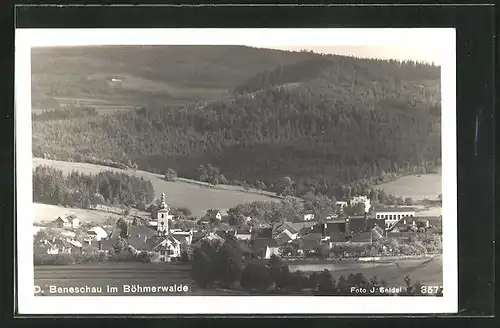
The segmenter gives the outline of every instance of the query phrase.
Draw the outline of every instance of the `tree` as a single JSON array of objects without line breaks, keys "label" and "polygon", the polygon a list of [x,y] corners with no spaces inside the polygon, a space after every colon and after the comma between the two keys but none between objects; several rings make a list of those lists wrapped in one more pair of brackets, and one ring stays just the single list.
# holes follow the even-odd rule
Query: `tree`
[{"label": "tree", "polygon": [[276,284],[276,288],[286,288],[290,285],[291,277],[288,264],[277,256],[273,254],[269,261],[270,272],[272,277]]},{"label": "tree", "polygon": [[245,290],[252,291],[257,291],[264,292],[269,290],[273,288],[274,281],[270,272],[263,263],[256,263],[252,262],[247,265],[244,270],[242,274],[241,281],[241,285]]},{"label": "tree", "polygon": [[318,292],[323,295],[329,295],[333,293],[335,287],[333,277],[329,271],[329,270],[325,269],[320,275],[319,279]]},{"label": "tree", "polygon": [[201,246],[197,248],[194,252],[192,264],[191,275],[196,284],[202,288],[206,288],[213,284],[216,279],[216,273],[214,259],[214,254],[216,251],[210,244],[204,242]]},{"label": "tree", "polygon": [[119,218],[116,222],[116,226],[121,230],[120,233],[120,237],[124,239],[127,239],[128,237],[128,225],[126,221],[122,218]]},{"label": "tree", "polygon": [[240,281],[243,270],[242,257],[242,253],[234,237],[228,235],[228,237],[219,250],[217,256],[217,260],[216,264],[217,268],[217,275],[219,279],[225,286],[230,287],[236,283]]},{"label": "tree", "polygon": [[174,169],[170,168],[169,167],[166,171],[165,176],[166,177],[164,177],[166,181],[176,181],[177,177],[177,173]]},{"label": "tree", "polygon": [[260,190],[262,191],[266,189],[266,186],[264,182],[260,180],[257,180],[255,185],[256,189]]},{"label": "tree", "polygon": [[119,237],[116,242],[113,246],[114,252],[115,254],[122,253],[127,249],[128,245],[126,239]]},{"label": "tree", "polygon": [[406,197],[404,201],[405,205],[409,206],[413,205],[413,199],[410,197]]},{"label": "tree", "polygon": [[289,177],[282,177],[284,178],[280,179],[277,185],[277,193],[280,195],[285,197],[294,194],[294,181]]}]

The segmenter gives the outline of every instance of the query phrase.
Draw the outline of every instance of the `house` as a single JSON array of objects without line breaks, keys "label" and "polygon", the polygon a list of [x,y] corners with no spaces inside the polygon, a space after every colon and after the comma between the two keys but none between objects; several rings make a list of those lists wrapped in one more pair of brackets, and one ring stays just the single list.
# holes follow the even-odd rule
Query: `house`
[{"label": "house", "polygon": [[321,231],[323,236],[330,236],[333,232],[344,233],[346,232],[346,221],[344,220],[331,220],[333,221],[326,222],[322,224],[321,225]]},{"label": "house", "polygon": [[361,203],[364,204],[364,212],[367,213],[370,211],[371,205],[371,200],[366,196],[354,196],[349,202],[351,207],[355,207],[356,205]]},{"label": "house", "polygon": [[[141,238],[154,236],[158,234],[157,231],[152,229],[148,227],[138,226],[129,224],[128,227],[127,232],[128,238],[134,237],[137,238]],[[120,235],[121,237],[121,229],[115,226],[109,237],[109,239],[117,239]]]},{"label": "house", "polygon": [[220,211],[216,209],[210,209],[208,210],[207,211],[205,217],[206,218],[210,220],[217,220],[221,221],[222,219],[222,215]]},{"label": "house", "polygon": [[69,239],[74,239],[76,237],[76,233],[72,231],[61,231],[60,234],[62,237],[71,238]]},{"label": "house", "polygon": [[362,215],[356,215],[350,216],[345,220],[346,224],[346,232],[356,233],[367,232],[371,230],[374,226],[378,226],[384,228],[386,225],[384,219],[377,219],[372,216],[368,216],[366,212]]},{"label": "house", "polygon": [[278,223],[274,225],[273,226],[273,230],[272,234],[273,238],[278,238],[276,237],[284,233],[288,236],[293,240],[297,238],[298,236],[299,230],[296,229],[291,222],[281,222],[283,223]]},{"label": "house", "polygon": [[338,214],[334,213],[327,213],[329,214],[324,214],[323,216],[327,222],[328,221],[339,219],[338,218]]},{"label": "house", "polygon": [[292,235],[288,229],[287,229],[275,236],[274,238],[280,246],[281,245],[286,244],[296,239],[296,235]]},{"label": "house", "polygon": [[367,244],[372,243],[373,239],[373,237],[372,232],[364,232],[360,233],[357,233],[351,234],[350,238],[350,242],[352,243],[361,244]]},{"label": "house", "polygon": [[87,230],[85,239],[94,240],[98,241],[102,239],[106,239],[108,236],[107,232],[101,227],[97,226],[95,226],[88,230]]},{"label": "house", "polygon": [[257,231],[256,236],[256,238],[265,239],[272,239],[273,235],[272,234],[273,228],[271,227],[267,227],[269,228],[263,228]]},{"label": "house", "polygon": [[174,237],[174,238],[182,243],[186,243],[187,245],[191,245],[193,238],[194,233],[193,230],[188,230],[186,231],[181,231],[171,232],[172,237]]},{"label": "house", "polygon": [[408,240],[411,238],[416,236],[418,234],[415,232],[388,232],[387,235],[388,238],[393,238],[401,240]]},{"label": "house", "polygon": [[348,206],[348,202],[346,201],[336,201],[335,205],[337,209],[337,210],[342,211],[344,207]]},{"label": "house", "polygon": [[315,214],[313,213],[305,213],[303,216],[303,221],[309,221],[314,220],[315,216]]},{"label": "house", "polygon": [[171,235],[166,236],[157,236],[151,237],[143,244],[139,250],[147,252],[152,254],[151,261],[154,262],[169,262],[173,259],[180,258],[181,256],[181,242],[175,238]]},{"label": "house", "polygon": [[229,235],[230,236],[235,236],[235,231],[233,230],[218,230],[214,232],[216,233],[215,234],[221,238],[223,240],[227,239]]},{"label": "house", "polygon": [[247,240],[251,239],[252,235],[252,229],[239,229],[235,231],[235,233],[236,239],[241,240]]},{"label": "house", "polygon": [[347,233],[337,232],[331,232],[329,236],[330,237],[329,240],[331,244],[343,244],[349,242],[351,239],[351,235]]},{"label": "house", "polygon": [[54,222],[58,228],[78,228],[80,224],[79,219],[74,216],[68,215],[64,215],[66,216],[60,216],[54,220]]},{"label": "house", "polygon": [[375,209],[374,213],[376,218],[385,220],[385,227],[388,228],[395,224],[399,219],[414,218],[415,216],[415,209],[410,207],[394,207],[390,208],[383,208]]},{"label": "house", "polygon": [[253,253],[261,258],[265,259],[269,259],[272,255],[279,255],[279,248],[277,243],[274,239],[268,238],[257,238],[253,240],[252,239],[251,248],[253,252]]},{"label": "house", "polygon": [[321,245],[321,240],[323,239],[323,235],[320,233],[311,233],[299,239],[299,249],[303,251],[303,253],[314,253]]},{"label": "house", "polygon": [[35,243],[36,247],[36,251],[40,254],[69,254],[73,251],[74,246],[67,241],[63,239],[53,237],[50,241],[46,239]]},{"label": "house", "polygon": [[49,241],[47,240],[42,240],[44,241],[35,242],[34,245],[34,250],[33,248],[34,255],[50,255],[57,254],[59,253],[59,249]]},{"label": "house", "polygon": [[202,231],[194,231],[193,234],[192,241],[191,239],[191,244],[195,244],[197,243],[206,236],[206,233]]}]

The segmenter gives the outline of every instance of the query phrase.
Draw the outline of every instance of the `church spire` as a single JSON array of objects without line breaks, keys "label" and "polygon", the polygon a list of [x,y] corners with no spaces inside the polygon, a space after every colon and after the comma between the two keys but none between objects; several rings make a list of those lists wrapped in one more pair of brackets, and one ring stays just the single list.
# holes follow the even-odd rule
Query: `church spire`
[{"label": "church spire", "polygon": [[164,191],[161,195],[161,198],[159,208],[162,209],[168,209],[168,204],[167,206],[165,198],[165,194]]}]

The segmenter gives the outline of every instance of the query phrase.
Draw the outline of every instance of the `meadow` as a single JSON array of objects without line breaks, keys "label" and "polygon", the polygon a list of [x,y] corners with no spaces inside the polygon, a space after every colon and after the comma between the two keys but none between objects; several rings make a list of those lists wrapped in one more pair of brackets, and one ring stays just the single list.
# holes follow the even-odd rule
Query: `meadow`
[{"label": "meadow", "polygon": [[61,170],[66,174],[76,170],[83,173],[90,174],[96,174],[103,171],[109,171],[122,172],[131,175],[138,176],[151,181],[155,190],[155,197],[158,198],[163,191],[166,195],[167,203],[173,207],[185,207],[190,209],[193,215],[199,217],[204,215],[208,209],[213,208],[225,212],[230,208],[242,203],[256,201],[280,201],[280,198],[274,196],[270,193],[263,193],[251,190],[247,191],[231,186],[219,186],[211,187],[206,184],[197,182],[192,180],[183,179],[173,182],[165,181],[161,175],[139,170],[126,170],[91,164],[50,160],[38,158],[33,158],[33,168],[43,164]]},{"label": "meadow", "polygon": [[134,215],[141,216],[149,216],[147,212],[140,211],[133,209],[130,211],[129,215],[125,215],[117,213],[88,209],[71,208],[62,206],[53,205],[37,203],[33,203],[33,212],[34,216],[33,223],[42,223],[55,220],[57,217],[67,215],[76,215],[81,222],[90,222],[98,224],[103,224],[108,219],[116,220],[121,217],[126,217],[132,219]]},{"label": "meadow", "polygon": [[383,189],[388,194],[392,194],[396,196],[406,197],[410,197],[415,201],[422,200],[425,198],[432,200],[437,199],[438,195],[442,193],[442,178],[441,174],[424,174],[422,175],[415,175],[403,177],[391,182],[378,185],[377,187]]}]

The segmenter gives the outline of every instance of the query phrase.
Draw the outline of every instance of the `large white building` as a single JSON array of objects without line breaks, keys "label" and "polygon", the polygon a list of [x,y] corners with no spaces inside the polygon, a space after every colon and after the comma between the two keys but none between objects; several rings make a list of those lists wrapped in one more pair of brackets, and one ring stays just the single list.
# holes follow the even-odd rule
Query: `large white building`
[{"label": "large white building", "polygon": [[398,220],[406,218],[411,218],[415,217],[415,208],[406,207],[408,208],[402,207],[396,207],[394,208],[388,208],[376,209],[374,212],[376,219],[384,219],[386,227],[388,227],[397,222]]}]

